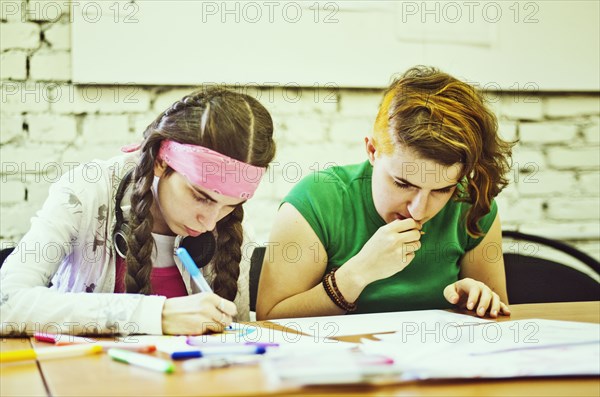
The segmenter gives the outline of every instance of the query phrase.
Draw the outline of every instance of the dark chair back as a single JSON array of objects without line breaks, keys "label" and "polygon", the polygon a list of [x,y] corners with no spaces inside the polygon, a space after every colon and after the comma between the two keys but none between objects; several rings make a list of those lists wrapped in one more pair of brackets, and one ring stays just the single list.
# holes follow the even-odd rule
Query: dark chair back
[{"label": "dark chair back", "polygon": [[519,249],[515,252],[504,252],[503,256],[505,264],[508,297],[511,304],[578,301],[593,301],[600,300],[600,283],[589,275],[575,268],[559,262],[555,255],[550,257],[539,256],[540,246],[544,246],[568,255],[576,260],[581,268],[587,268],[590,274],[600,274],[600,263],[589,255],[568,244],[543,237],[512,231],[503,231],[503,239],[509,238],[518,243]]},{"label": "dark chair back", "polygon": [[9,255],[14,251],[15,247],[10,247],[8,248],[7,248],[0,250],[0,268],[4,262]]},{"label": "dark chair back", "polygon": [[266,251],[266,247],[256,247],[253,251],[250,262],[249,286],[250,302],[250,311],[256,311],[256,301],[257,297],[258,285],[264,257]]}]

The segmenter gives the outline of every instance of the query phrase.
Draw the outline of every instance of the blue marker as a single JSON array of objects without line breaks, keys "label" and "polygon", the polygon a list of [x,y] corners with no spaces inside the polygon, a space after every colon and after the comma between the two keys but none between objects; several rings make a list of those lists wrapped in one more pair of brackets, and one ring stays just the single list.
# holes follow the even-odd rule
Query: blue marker
[{"label": "blue marker", "polygon": [[266,348],[262,346],[240,345],[235,346],[227,345],[228,346],[209,347],[197,350],[192,350],[176,351],[171,353],[171,358],[175,360],[204,357],[209,356],[219,356],[242,355],[260,355],[266,353]]},{"label": "blue marker", "polygon": [[176,250],[177,257],[179,257],[186,269],[190,274],[195,283],[201,292],[213,292],[211,288],[203,276],[186,249],[181,247]]}]

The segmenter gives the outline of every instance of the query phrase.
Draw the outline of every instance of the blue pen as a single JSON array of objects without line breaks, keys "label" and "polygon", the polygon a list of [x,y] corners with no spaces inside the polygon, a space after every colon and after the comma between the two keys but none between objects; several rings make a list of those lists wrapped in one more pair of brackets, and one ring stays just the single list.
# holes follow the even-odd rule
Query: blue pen
[{"label": "blue pen", "polygon": [[207,282],[202,275],[200,271],[186,249],[181,247],[176,250],[177,257],[179,257],[186,269],[190,274],[192,278],[201,292],[213,292],[211,288]]},{"label": "blue pen", "polygon": [[210,347],[199,350],[190,350],[176,351],[171,353],[171,358],[175,360],[191,358],[197,358],[209,356],[218,356],[241,355],[260,355],[266,353],[266,348],[261,346],[241,345],[236,346],[220,346]]},{"label": "blue pen", "polygon": [[202,353],[198,350],[191,350],[189,351],[178,351],[171,353],[171,357],[173,360],[177,360],[193,358],[198,358],[202,357]]}]

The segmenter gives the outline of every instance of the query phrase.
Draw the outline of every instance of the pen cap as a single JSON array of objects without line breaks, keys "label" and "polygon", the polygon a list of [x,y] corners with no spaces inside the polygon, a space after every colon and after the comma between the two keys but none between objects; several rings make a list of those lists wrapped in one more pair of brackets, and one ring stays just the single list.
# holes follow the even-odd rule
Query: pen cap
[{"label": "pen cap", "polygon": [[181,260],[182,263],[186,269],[190,274],[193,277],[197,277],[200,273],[199,269],[195,265],[195,263],[191,257],[186,249],[182,247],[181,247],[176,250],[176,254],[178,255]]}]

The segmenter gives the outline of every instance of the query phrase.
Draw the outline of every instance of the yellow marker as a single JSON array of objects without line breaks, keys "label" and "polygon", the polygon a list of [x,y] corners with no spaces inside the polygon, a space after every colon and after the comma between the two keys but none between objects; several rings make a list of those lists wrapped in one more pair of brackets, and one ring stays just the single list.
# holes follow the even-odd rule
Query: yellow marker
[{"label": "yellow marker", "polygon": [[37,350],[31,349],[10,351],[6,352],[0,352],[0,363],[31,360],[40,359],[40,360],[47,359],[62,358],[80,356],[99,353],[103,351],[102,346],[98,345],[68,345],[70,346],[50,347]]}]

